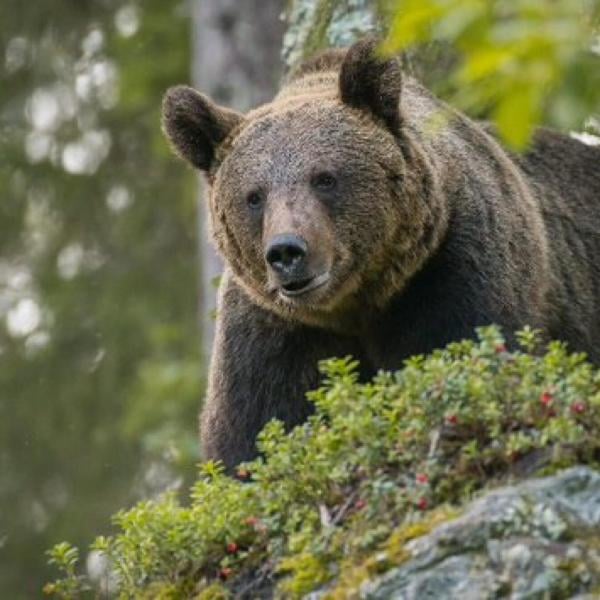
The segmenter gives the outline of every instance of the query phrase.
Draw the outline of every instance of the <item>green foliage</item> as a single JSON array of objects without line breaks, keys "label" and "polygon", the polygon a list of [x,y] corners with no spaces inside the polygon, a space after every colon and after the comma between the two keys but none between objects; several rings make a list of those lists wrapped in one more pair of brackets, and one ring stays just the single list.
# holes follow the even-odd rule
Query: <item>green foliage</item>
[{"label": "green foliage", "polygon": [[600,36],[600,1],[575,2],[571,0],[515,0],[508,2],[501,0],[396,0],[397,11],[386,46],[387,51],[398,51],[435,42],[445,44],[456,53],[446,83],[450,102],[474,115],[490,115],[503,139],[515,148],[525,147],[535,126],[542,122],[564,129],[581,128],[589,117],[600,112],[600,57],[596,40],[596,52],[592,52],[595,36]]},{"label": "green foliage", "polygon": [[76,572],[76,568],[79,561],[79,550],[68,543],[64,542],[54,546],[47,554],[49,555],[49,563],[55,566],[65,573],[66,577],[64,579],[53,584],[49,584],[44,588],[44,592],[61,598],[68,599],[80,592],[88,589],[82,578],[77,576]]},{"label": "green foliage", "polygon": [[[239,466],[236,479],[226,475],[217,463],[203,465],[200,480],[192,487],[190,505],[180,505],[173,495],[139,505],[114,517],[119,533],[96,542],[95,547],[104,551],[117,576],[120,597],[142,597],[149,592],[166,597],[222,597],[245,593],[257,596],[269,586],[285,597],[298,597],[331,581],[330,598],[347,598],[365,577],[406,560],[405,543],[457,514],[458,507],[481,489],[525,474],[547,472],[569,465],[600,462],[600,374],[579,354],[569,354],[562,343],[553,342],[541,353],[537,333],[528,329],[517,336],[524,350],[509,352],[498,329],[490,327],[478,330],[479,340],[455,343],[430,355],[412,357],[398,373],[381,373],[371,382],[359,384],[356,363],[349,358],[323,362],[324,387],[309,394],[317,409],[308,422],[286,434],[281,423],[273,420],[261,433],[259,443],[263,458]],[[54,586],[82,586],[70,565],[57,560],[65,576]]]}]

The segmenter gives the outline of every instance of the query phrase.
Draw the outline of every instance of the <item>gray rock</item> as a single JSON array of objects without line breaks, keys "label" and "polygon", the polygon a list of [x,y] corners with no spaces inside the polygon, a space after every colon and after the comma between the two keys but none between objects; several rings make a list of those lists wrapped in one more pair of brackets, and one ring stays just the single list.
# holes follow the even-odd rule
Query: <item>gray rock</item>
[{"label": "gray rock", "polygon": [[410,600],[443,599],[480,600],[495,598],[530,599],[563,598],[600,598],[600,473],[584,467],[577,467],[548,478],[525,481],[517,485],[496,490],[467,506],[461,517],[437,528],[427,535],[409,542],[406,547],[411,557],[406,563],[361,586],[360,596],[366,600]]}]

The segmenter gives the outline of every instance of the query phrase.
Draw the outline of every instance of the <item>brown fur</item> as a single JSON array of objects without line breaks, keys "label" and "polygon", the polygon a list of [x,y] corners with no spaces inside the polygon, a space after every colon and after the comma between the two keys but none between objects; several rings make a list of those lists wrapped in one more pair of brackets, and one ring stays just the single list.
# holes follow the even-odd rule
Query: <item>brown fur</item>
[{"label": "brown fur", "polygon": [[[439,102],[411,78],[403,78],[395,61],[377,57],[374,41],[366,40],[345,51],[330,51],[298,67],[274,101],[243,116],[217,106],[190,88],[171,89],[164,100],[164,128],[178,153],[205,172],[211,185],[210,203],[213,237],[229,268],[220,291],[218,325],[207,401],[203,415],[203,446],[206,457],[219,458],[230,466],[253,455],[256,432],[273,416],[293,426],[311,411],[304,392],[318,384],[317,360],[327,357],[351,354],[360,359],[365,378],[381,368],[397,368],[408,355],[427,352],[450,341],[472,336],[476,326],[497,322],[512,340],[513,331],[527,324],[542,328],[548,336],[561,338],[598,361],[600,276],[597,260],[600,255],[600,150],[551,132],[539,132],[531,152],[523,158],[509,155],[484,128]],[[265,250],[278,234],[293,234],[306,242],[308,249],[301,276],[323,276],[327,283],[300,296],[287,297],[280,275],[267,262]],[[249,208],[248,197],[261,198],[259,207]]]}]

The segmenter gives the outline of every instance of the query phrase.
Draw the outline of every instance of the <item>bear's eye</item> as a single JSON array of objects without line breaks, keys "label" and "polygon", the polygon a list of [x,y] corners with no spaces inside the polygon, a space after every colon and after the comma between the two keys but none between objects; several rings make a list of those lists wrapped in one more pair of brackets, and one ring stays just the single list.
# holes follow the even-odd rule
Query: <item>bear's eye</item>
[{"label": "bear's eye", "polygon": [[249,207],[253,209],[258,209],[262,206],[263,202],[263,196],[259,191],[254,191],[247,194],[246,201]]},{"label": "bear's eye", "polygon": [[337,180],[331,173],[325,172],[320,172],[313,176],[311,180],[311,185],[316,188],[324,191],[331,190],[335,188],[337,184]]}]

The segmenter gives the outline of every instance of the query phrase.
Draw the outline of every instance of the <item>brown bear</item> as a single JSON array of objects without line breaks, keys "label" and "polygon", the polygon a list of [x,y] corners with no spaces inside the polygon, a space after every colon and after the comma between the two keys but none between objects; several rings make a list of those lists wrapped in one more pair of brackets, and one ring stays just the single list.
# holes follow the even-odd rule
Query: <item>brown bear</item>
[{"label": "brown bear", "polygon": [[439,101],[413,79],[402,76],[397,60],[381,58],[373,40],[362,40],[347,50],[329,51],[299,66],[273,101],[244,115],[219,106],[190,87],[170,88],[164,100],[163,127],[176,152],[207,176],[213,238],[228,267],[220,288],[217,329],[207,400],[201,421],[204,457],[221,460],[230,467],[255,455],[255,436],[267,421],[276,417],[290,426],[303,421],[311,410],[304,393],[319,384],[317,362],[326,357],[351,355],[360,360],[362,376],[368,377],[380,369],[396,369],[410,355],[428,352],[451,341],[473,337],[475,327],[496,322],[509,337],[526,324],[543,330],[548,337],[566,340],[572,349],[586,351],[594,362],[600,358],[600,204],[600,149],[551,131],[538,131],[528,154],[521,157],[510,155],[483,127]]}]

